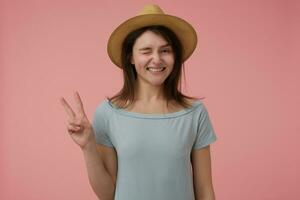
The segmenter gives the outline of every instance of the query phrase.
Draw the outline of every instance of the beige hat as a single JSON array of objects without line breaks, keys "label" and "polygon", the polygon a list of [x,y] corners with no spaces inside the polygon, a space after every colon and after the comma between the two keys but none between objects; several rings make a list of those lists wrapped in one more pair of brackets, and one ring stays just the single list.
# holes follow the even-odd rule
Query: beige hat
[{"label": "beige hat", "polygon": [[107,50],[109,56],[113,63],[122,68],[121,58],[122,44],[123,41],[129,33],[133,31],[146,26],[157,25],[161,25],[166,27],[172,30],[176,35],[179,39],[183,47],[183,62],[190,57],[196,47],[197,43],[197,36],[196,32],[192,26],[186,21],[182,19],[175,16],[165,14],[159,6],[150,4],[152,5],[146,5],[143,9],[138,15],[127,20],[118,26],[112,33],[108,41]]}]

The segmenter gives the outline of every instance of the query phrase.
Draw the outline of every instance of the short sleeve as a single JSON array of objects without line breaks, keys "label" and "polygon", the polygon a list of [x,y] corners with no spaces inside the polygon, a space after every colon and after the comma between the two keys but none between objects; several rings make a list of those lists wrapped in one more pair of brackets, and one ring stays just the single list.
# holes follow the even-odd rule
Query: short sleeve
[{"label": "short sleeve", "polygon": [[194,144],[193,145],[193,149],[199,149],[204,147],[212,143],[217,140],[217,137],[215,133],[214,129],[210,120],[208,112],[204,104],[203,105],[199,118],[198,122],[197,133]]},{"label": "short sleeve", "polygon": [[95,133],[96,143],[98,144],[102,144],[110,147],[114,147],[111,140],[109,136],[108,122],[108,118],[106,116],[106,111],[103,104],[99,105],[101,106],[98,106],[95,112],[92,124]]}]

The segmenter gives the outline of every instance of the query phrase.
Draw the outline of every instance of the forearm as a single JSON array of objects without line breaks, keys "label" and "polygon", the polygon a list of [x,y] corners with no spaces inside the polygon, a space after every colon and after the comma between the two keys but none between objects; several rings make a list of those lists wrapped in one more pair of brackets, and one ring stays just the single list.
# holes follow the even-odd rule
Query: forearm
[{"label": "forearm", "polygon": [[196,200],[215,200],[216,198],[215,199],[215,194],[213,188],[208,188],[207,190],[203,190],[200,194],[199,197],[196,198]]},{"label": "forearm", "polygon": [[196,200],[215,200],[215,197],[214,196],[211,196],[207,197],[199,198]]},{"label": "forearm", "polygon": [[89,180],[90,183],[94,191],[99,199],[104,200],[113,200],[114,198],[115,186],[111,177],[105,168],[103,163],[101,159],[101,156],[97,150],[96,143],[94,143],[82,150],[84,155],[84,157],[86,164]]},{"label": "forearm", "polygon": [[195,200],[215,200],[215,195],[213,187],[212,186],[210,187],[202,188],[195,191]]}]

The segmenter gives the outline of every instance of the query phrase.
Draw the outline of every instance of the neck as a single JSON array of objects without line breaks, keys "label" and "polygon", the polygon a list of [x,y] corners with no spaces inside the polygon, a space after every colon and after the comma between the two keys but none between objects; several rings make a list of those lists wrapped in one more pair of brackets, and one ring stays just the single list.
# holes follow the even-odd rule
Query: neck
[{"label": "neck", "polygon": [[150,103],[153,102],[155,102],[165,100],[164,94],[163,91],[163,85],[157,85],[159,86],[148,84],[142,83],[138,84],[138,81],[135,88],[136,94],[136,100]]}]

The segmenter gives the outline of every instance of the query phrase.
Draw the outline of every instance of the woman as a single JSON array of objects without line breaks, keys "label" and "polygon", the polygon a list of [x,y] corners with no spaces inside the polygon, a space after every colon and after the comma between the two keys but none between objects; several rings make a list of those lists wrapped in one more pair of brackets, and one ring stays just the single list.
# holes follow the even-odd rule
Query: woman
[{"label": "woman", "polygon": [[75,97],[77,104],[77,115],[62,97],[61,102],[70,118],[68,128],[72,138],[81,148],[84,154],[90,183],[97,196],[102,200],[151,200],[155,199],[170,200],[211,200],[215,200],[211,171],[210,144],[217,139],[205,106],[199,99],[182,94],[179,89],[182,66],[183,62],[190,56],[196,47],[197,39],[196,33],[189,23],[175,16],[167,15],[156,5],[147,5],[140,14],[124,22],[114,30],[108,42],[108,53],[113,63],[123,70],[124,84],[120,92],[114,96],[106,99],[97,107],[92,124],[87,120],[79,94],[75,92]]}]

